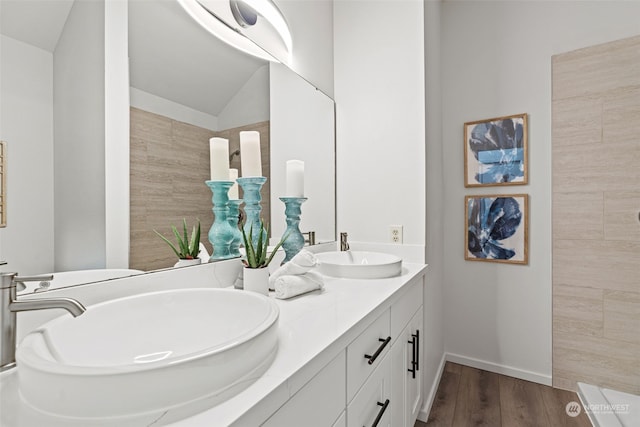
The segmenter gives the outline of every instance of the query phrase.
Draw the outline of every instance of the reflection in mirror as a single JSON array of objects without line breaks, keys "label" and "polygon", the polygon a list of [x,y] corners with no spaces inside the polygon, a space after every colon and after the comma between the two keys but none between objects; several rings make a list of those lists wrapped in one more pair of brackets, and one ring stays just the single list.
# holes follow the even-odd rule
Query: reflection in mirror
[{"label": "reflection in mirror", "polygon": [[101,268],[105,267],[104,196],[104,7],[103,1],[43,0],[24,1],[2,0],[0,4],[1,57],[0,114],[0,139],[7,141],[12,166],[7,170],[8,216],[10,222],[0,235],[2,256],[9,263],[3,269],[19,272],[24,275],[74,269]]},{"label": "reflection in mirror", "polygon": [[[239,131],[257,130],[261,137],[263,175],[269,177],[269,68],[267,62],[242,53],[215,38],[192,20],[176,1],[153,2],[129,1],[129,37],[131,122],[130,267],[149,271],[172,266],[176,261],[174,253],[153,232],[154,228],[166,235],[171,234],[171,224],[179,227],[184,217],[189,224],[201,223],[201,242],[212,252],[207,236],[213,221],[211,192],[204,182],[210,178],[209,141],[210,137],[221,137],[230,140],[230,167],[240,169],[239,146]],[[263,188],[263,219],[270,223],[269,192],[270,180]]]},{"label": "reflection in mirror", "polygon": [[[270,192],[263,191],[264,215],[270,215],[274,240],[284,229],[284,207],[277,197],[284,195],[286,159],[305,160],[305,195],[310,198],[303,206],[301,230],[316,231],[317,241],[335,241],[335,184],[334,103],[286,67],[236,55],[225,45],[228,54],[220,54],[191,39],[188,51],[177,42],[200,29],[173,0],[163,2],[131,0],[131,64],[131,117],[142,114],[147,121],[131,122],[131,143],[155,142],[155,132],[166,138],[162,144],[147,146],[131,157],[131,170],[118,170],[114,172],[141,176],[150,183],[131,188],[131,220],[170,210],[173,216],[148,225],[149,243],[135,247],[139,235],[131,228],[131,263],[119,267],[135,268],[134,256],[156,248],[163,252],[142,270],[171,267],[175,262],[171,251],[153,232],[153,227],[168,235],[171,224],[202,219],[204,242],[212,217],[210,192],[204,184],[209,172],[208,138],[219,131],[234,144],[238,129],[248,124],[260,126],[266,158],[271,159],[262,169],[270,172]],[[23,275],[105,268],[105,99],[104,2],[99,0],[0,0],[1,33],[0,138],[8,143],[11,166],[7,171],[9,227],[0,230],[0,257],[10,263],[3,270],[19,271]],[[142,47],[136,44],[145,31],[156,34],[148,21],[136,21],[138,2],[159,8],[141,12],[168,23],[159,39]],[[198,209],[191,211],[185,196],[198,193]],[[152,168],[140,169],[135,156],[156,162]],[[163,150],[177,147],[184,158],[167,157]],[[201,104],[192,104],[184,95],[200,99]],[[231,167],[240,167],[238,155],[231,160]],[[169,174],[167,162],[178,166]],[[171,118],[168,124],[158,118]]]},{"label": "reflection in mirror", "polygon": [[240,169],[239,131],[256,129],[261,134],[262,170],[268,180],[262,190],[262,218],[270,227],[272,240],[278,240],[286,227],[283,204],[278,198],[285,195],[285,165],[287,160],[298,159],[306,162],[306,196],[310,199],[303,207],[301,231],[315,231],[319,241],[333,241],[335,237],[334,106],[332,101],[286,67],[259,59],[229,47],[200,26],[175,2],[143,2],[134,0],[129,2],[129,27],[131,92],[131,214],[130,267],[146,270],[169,267],[175,263],[175,254],[159,242],[152,229],[169,232],[171,224],[180,224],[184,217],[190,223],[201,222],[201,240],[212,253],[207,234],[213,220],[210,190],[204,184],[209,174],[209,138],[216,135],[230,140],[230,167]]}]

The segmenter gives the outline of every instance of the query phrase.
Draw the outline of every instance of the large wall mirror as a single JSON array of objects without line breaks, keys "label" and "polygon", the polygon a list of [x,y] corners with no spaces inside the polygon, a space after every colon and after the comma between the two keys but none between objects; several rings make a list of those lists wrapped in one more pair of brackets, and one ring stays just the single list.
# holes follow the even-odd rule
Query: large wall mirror
[{"label": "large wall mirror", "polygon": [[[285,228],[284,207],[278,198],[285,192],[285,164],[288,159],[305,160],[305,196],[310,199],[304,204],[301,225],[302,231],[315,231],[317,241],[335,241],[335,171],[334,102],[280,63],[255,59],[220,42],[194,22],[175,0],[155,1],[129,0],[130,112],[130,170],[125,171],[131,178],[130,211],[130,268],[148,271],[172,266],[175,261],[172,251],[153,233],[153,229],[169,234],[171,224],[179,224],[185,217],[189,223],[201,220],[204,240],[212,221],[211,193],[204,183],[209,173],[209,137],[220,136],[230,139],[231,166],[240,165],[236,154],[239,130],[252,129],[260,131],[263,144],[263,173],[269,177],[269,185],[263,193],[263,215],[270,224],[273,239],[281,236]],[[93,90],[87,89],[87,81],[64,103],[76,103],[75,120],[56,111],[64,108],[57,100],[65,86],[56,82],[56,57],[62,50],[59,43],[77,33],[89,51],[104,52],[104,32],[100,35],[101,25],[93,25],[105,16],[100,2],[80,0],[2,1],[2,24],[34,15],[21,9],[39,4],[47,9],[42,21],[22,22],[24,37],[16,32],[2,35],[2,139],[8,142],[11,162],[25,166],[20,175],[8,177],[9,224],[0,236],[2,254],[10,263],[9,268],[27,274],[105,267],[104,209],[104,153],[104,123],[104,119],[91,122],[79,115],[94,107],[93,117],[104,116],[104,83]],[[14,118],[4,113],[12,107],[4,102],[7,91],[11,91],[12,99],[19,100],[22,94],[12,81],[10,90],[4,79],[5,72],[20,73],[22,67],[29,67],[23,90],[33,86],[33,63],[25,62],[25,53],[34,43],[25,36],[42,28],[56,16],[61,25],[50,33],[52,40],[43,56],[51,55],[49,75],[43,70],[38,78],[50,93],[43,98],[49,105],[42,113],[4,127]],[[87,13],[92,17],[94,37],[65,28],[75,22],[75,14],[87,21]],[[12,224],[12,206],[17,212],[22,204],[30,217]],[[32,188],[22,191],[11,185],[26,178],[35,182]],[[82,235],[83,246],[65,244],[65,236]],[[79,137],[73,133],[78,128],[90,128],[94,134]],[[34,124],[44,120],[47,126],[38,134],[33,131]],[[91,63],[94,68],[104,67],[104,55]],[[68,146],[67,140],[82,139],[82,145]],[[69,84],[82,79],[72,72],[68,78]],[[19,241],[21,254],[9,251]],[[69,129],[67,137],[53,129]],[[8,55],[15,44],[19,53]],[[39,170],[27,167],[35,162]],[[33,256],[39,251],[48,256]],[[95,50],[87,46],[95,41]],[[73,256],[71,245],[78,253]]]}]

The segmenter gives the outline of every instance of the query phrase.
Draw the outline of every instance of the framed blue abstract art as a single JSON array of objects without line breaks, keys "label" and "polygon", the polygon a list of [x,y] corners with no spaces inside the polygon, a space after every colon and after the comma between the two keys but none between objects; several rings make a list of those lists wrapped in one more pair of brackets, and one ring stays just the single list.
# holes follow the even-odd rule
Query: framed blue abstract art
[{"label": "framed blue abstract art", "polygon": [[486,261],[519,264],[528,264],[528,194],[513,194],[511,195],[491,195],[465,196],[465,260]]},{"label": "framed blue abstract art", "polygon": [[474,187],[504,185],[523,185],[528,183],[527,124],[527,113],[509,116],[501,117],[465,123],[464,132],[465,187]]}]

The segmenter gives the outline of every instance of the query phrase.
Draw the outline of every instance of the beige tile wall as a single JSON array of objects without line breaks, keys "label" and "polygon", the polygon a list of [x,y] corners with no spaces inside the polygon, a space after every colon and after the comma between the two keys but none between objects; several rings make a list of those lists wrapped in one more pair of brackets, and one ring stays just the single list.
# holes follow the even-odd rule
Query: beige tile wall
[{"label": "beige tile wall", "polygon": [[552,128],[553,146],[553,384],[557,387],[575,390],[577,382],[585,382],[640,395],[640,220],[638,216],[640,211],[640,36],[555,56],[552,58],[553,110]]},{"label": "beige tile wall", "polygon": [[[170,226],[175,225],[180,229],[181,219],[186,218],[190,230],[198,218],[201,223],[201,239],[211,254],[212,249],[207,236],[214,219],[212,209],[212,193],[204,182],[210,178],[209,153],[209,137],[218,136],[230,139],[230,153],[239,147],[239,130],[258,130],[261,135],[263,174],[269,174],[269,122],[264,122],[220,132],[219,133],[131,107],[130,121],[130,267],[147,271],[171,267],[176,262],[175,253],[153,232],[154,228],[168,237],[172,237]],[[263,215],[268,222],[269,204],[269,188],[267,184],[263,190]],[[239,159],[236,155],[231,167],[239,167]]]}]

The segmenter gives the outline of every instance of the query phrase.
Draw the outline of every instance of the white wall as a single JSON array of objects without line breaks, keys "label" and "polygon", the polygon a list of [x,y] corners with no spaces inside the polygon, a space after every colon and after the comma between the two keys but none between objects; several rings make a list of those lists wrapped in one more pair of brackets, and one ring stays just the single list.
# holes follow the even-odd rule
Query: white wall
[{"label": "white wall", "polygon": [[104,27],[104,3],[83,1],[74,3],[54,54],[54,100],[55,140],[54,164],[55,178],[55,271],[64,271],[70,269],[105,268],[105,117],[104,96],[105,92]]},{"label": "white wall", "polygon": [[51,53],[5,36],[0,36],[0,139],[7,142],[7,227],[0,230],[0,259],[9,261],[2,271],[16,271],[22,274],[32,274],[52,271],[54,239],[53,226],[54,198],[53,172],[53,58]]},{"label": "white wall", "polygon": [[256,71],[230,100],[218,116],[218,130],[225,130],[250,124],[268,121],[270,117],[269,103],[270,99],[269,95],[270,91],[269,84],[269,66],[266,64]]},{"label": "white wall", "polygon": [[437,389],[444,351],[443,302],[443,284],[444,266],[443,253],[444,235],[442,227],[444,212],[442,208],[444,171],[442,163],[442,121],[441,106],[442,98],[441,81],[441,1],[426,1],[424,15],[425,41],[425,55],[426,141],[426,161],[428,165],[426,169],[426,262],[429,266],[427,272],[424,299],[424,325],[425,337],[429,337],[424,349],[424,364],[425,406],[419,418],[426,420]]},{"label": "white wall", "polygon": [[[611,1],[593,2],[540,2],[536,1],[500,2],[451,1],[442,3],[442,70],[443,158],[445,167],[443,217],[444,236],[445,345],[454,360],[550,384],[551,366],[551,327],[552,317],[551,282],[551,55],[640,33],[640,2]],[[504,188],[465,189],[463,185],[463,123],[470,121],[523,112],[529,113],[529,185]],[[520,266],[464,261],[464,195],[524,192],[530,194],[529,265]],[[437,226],[437,217],[428,217],[428,229]],[[426,168],[434,167],[439,158],[430,158]]]},{"label": "white wall", "polygon": [[416,248],[418,261],[424,261],[425,229],[425,107],[423,2],[418,0],[398,1],[349,1],[337,0],[334,5],[334,62],[337,133],[338,231],[348,231],[350,242],[390,242],[389,226],[395,224],[404,226],[404,246]]}]

